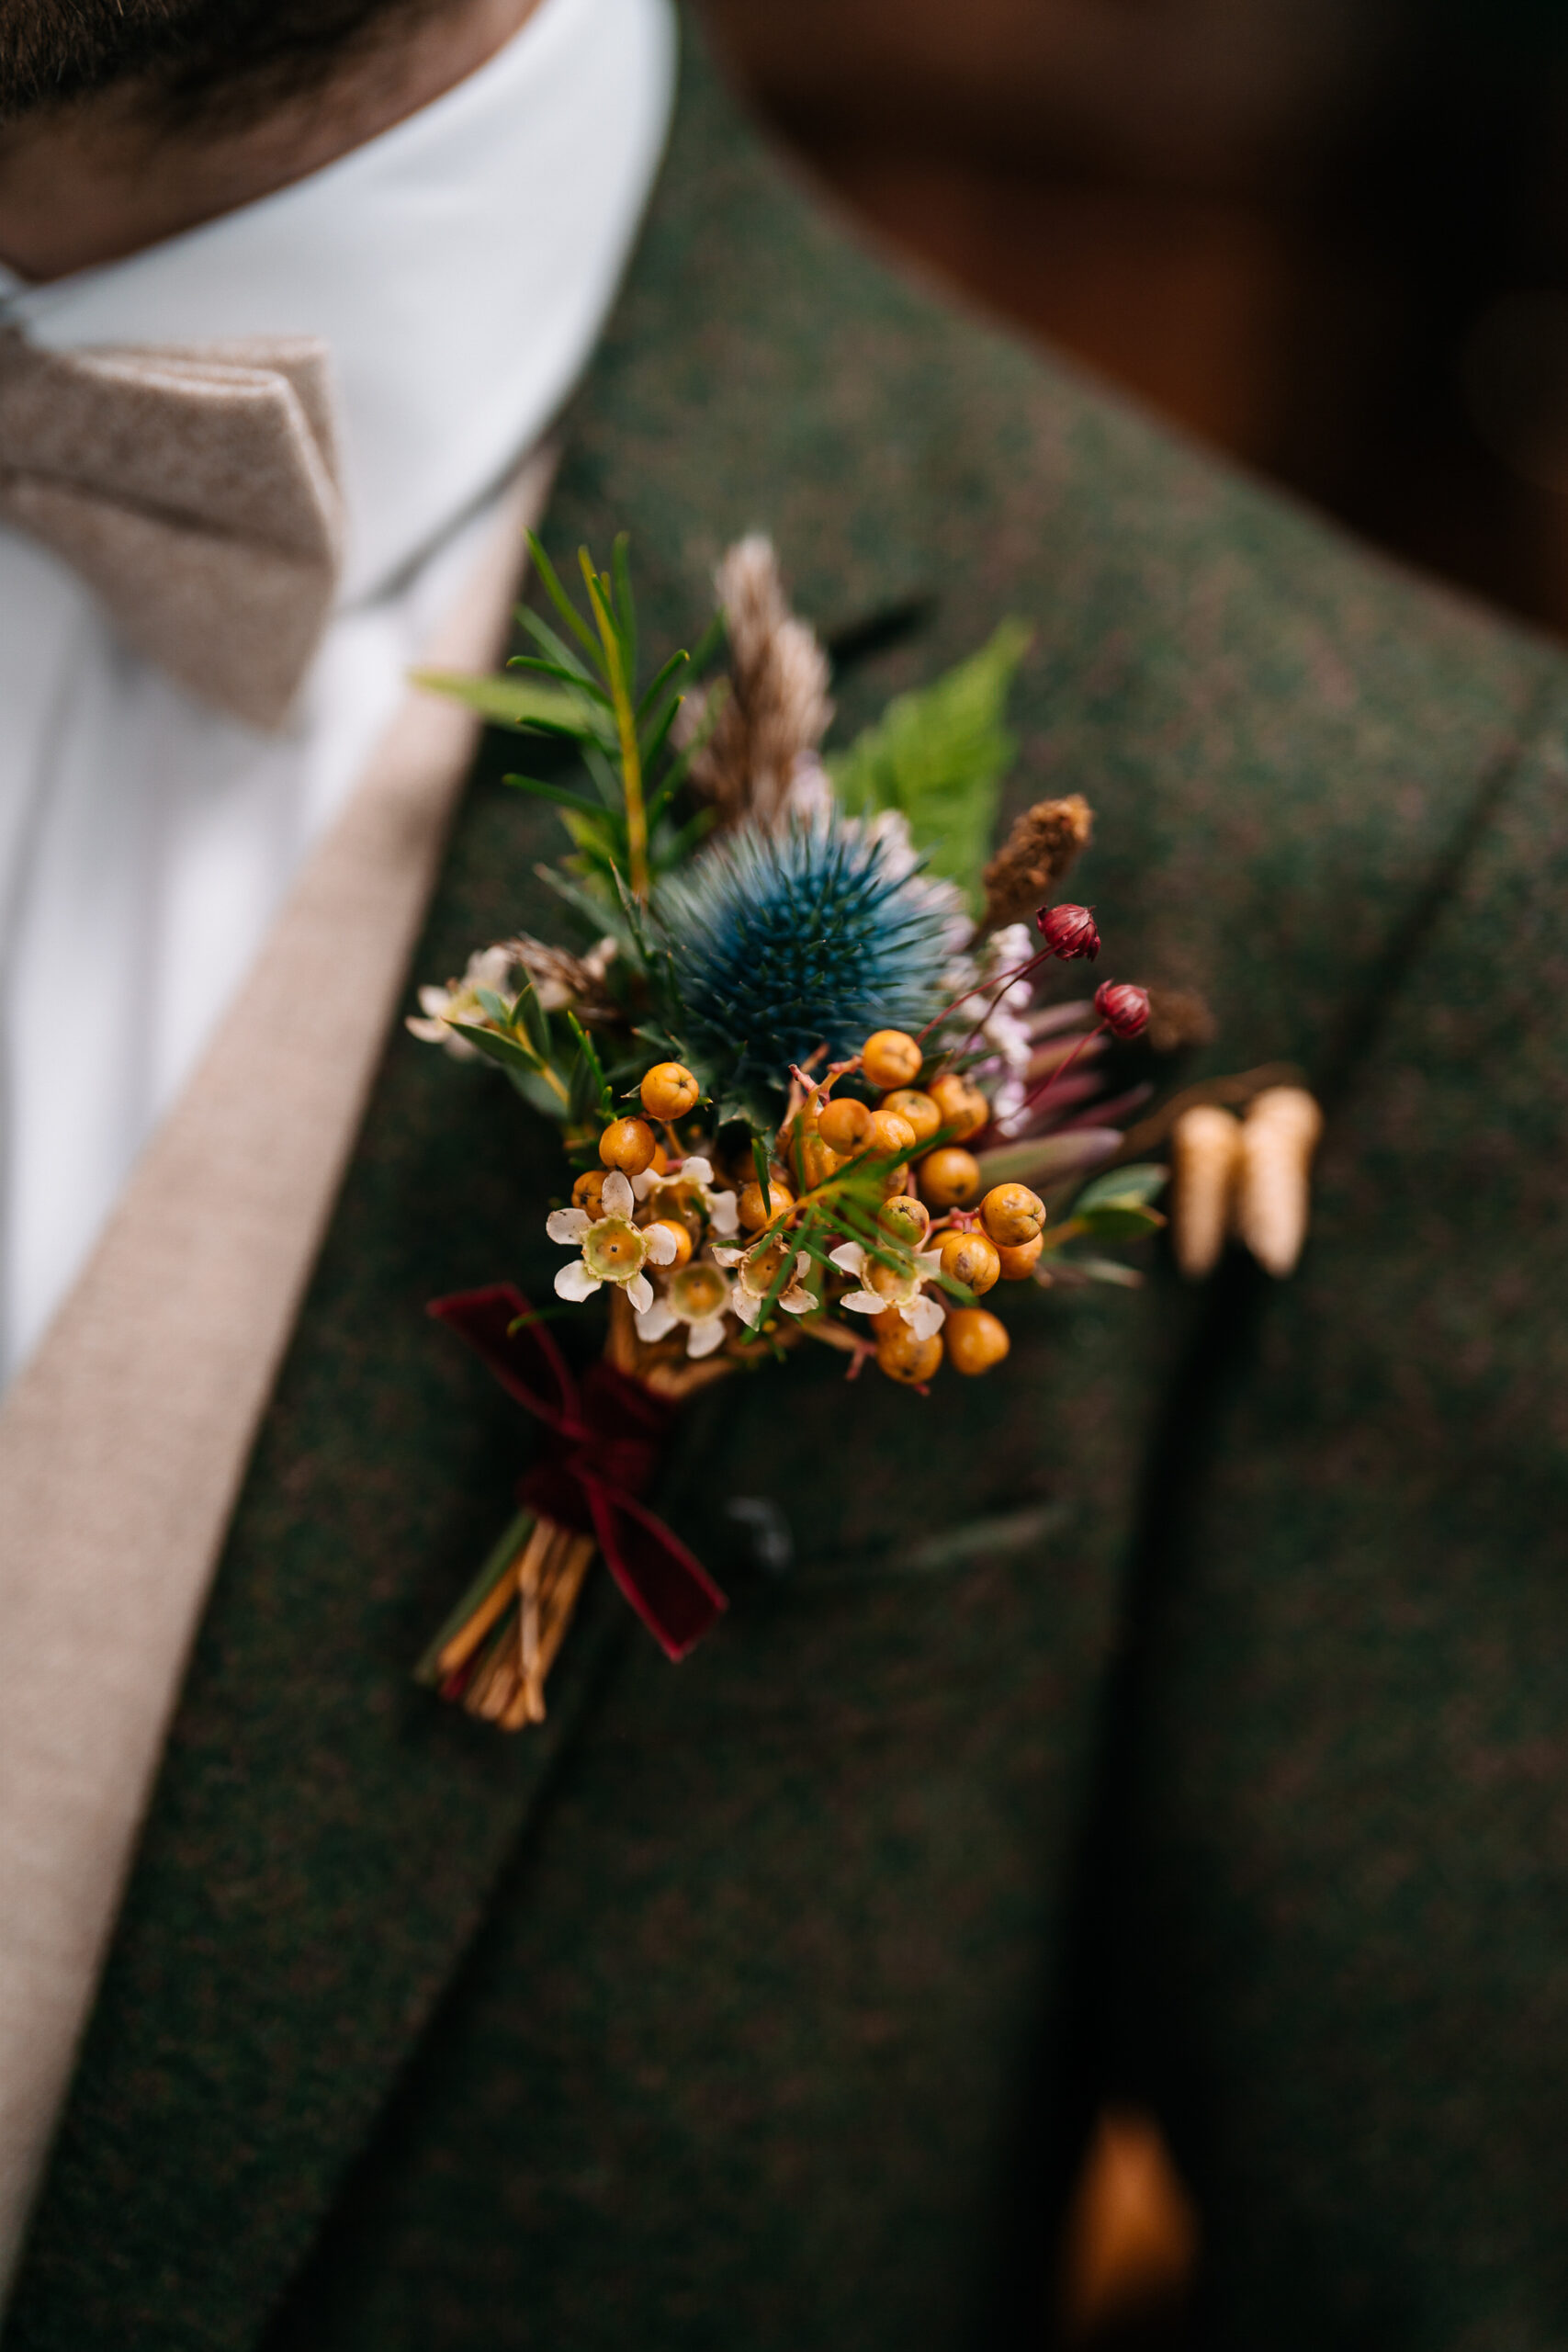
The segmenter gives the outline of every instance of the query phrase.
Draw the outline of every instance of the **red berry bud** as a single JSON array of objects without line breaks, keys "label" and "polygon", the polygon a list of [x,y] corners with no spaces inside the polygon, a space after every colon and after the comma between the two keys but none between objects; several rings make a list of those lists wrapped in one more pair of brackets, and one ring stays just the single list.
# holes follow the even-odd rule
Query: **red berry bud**
[{"label": "red berry bud", "polygon": [[1149,995],[1145,989],[1134,984],[1106,981],[1095,992],[1094,1005],[1105,1023],[1118,1039],[1130,1040],[1141,1035],[1148,1024],[1150,1012]]},{"label": "red berry bud", "polygon": [[1080,905],[1063,904],[1038,909],[1035,920],[1048,954],[1064,960],[1096,959],[1101,942],[1090,910]]}]

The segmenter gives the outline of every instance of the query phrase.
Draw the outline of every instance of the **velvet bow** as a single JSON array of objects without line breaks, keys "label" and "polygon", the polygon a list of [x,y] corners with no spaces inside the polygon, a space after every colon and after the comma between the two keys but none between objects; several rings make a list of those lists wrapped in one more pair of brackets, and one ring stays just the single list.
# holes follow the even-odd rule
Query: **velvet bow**
[{"label": "velvet bow", "polygon": [[513,1399],[544,1424],[547,1434],[542,1457],[518,1484],[519,1501],[558,1525],[593,1535],[622,1592],[673,1660],[684,1657],[728,1604],[694,1556],[639,1498],[656,1474],[674,1408],[601,1361],[578,1383],[548,1331],[532,1317],[530,1304],[513,1284],[499,1284],[432,1301],[427,1311],[458,1333]]}]

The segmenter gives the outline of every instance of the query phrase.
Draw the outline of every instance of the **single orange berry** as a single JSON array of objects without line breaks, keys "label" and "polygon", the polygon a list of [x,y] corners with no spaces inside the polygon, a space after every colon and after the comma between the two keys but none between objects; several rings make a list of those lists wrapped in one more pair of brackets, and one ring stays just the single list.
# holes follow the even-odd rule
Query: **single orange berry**
[{"label": "single orange berry", "polygon": [[884,1201],[877,1213],[878,1223],[895,1238],[913,1248],[919,1246],[923,1239],[931,1223],[930,1210],[916,1196],[900,1193]]},{"label": "single orange berry", "polygon": [[1032,1272],[1043,1250],[1043,1236],[1036,1235],[1032,1239],[1014,1247],[998,1247],[1000,1279],[1012,1281],[1024,1279]]},{"label": "single orange berry", "polygon": [[982,1173],[974,1156],[961,1148],[947,1146],[928,1154],[919,1168],[920,1194],[934,1210],[943,1210],[966,1204],[979,1190]]},{"label": "single orange berry", "polygon": [[953,1367],[963,1374],[975,1375],[987,1371],[1007,1355],[1010,1343],[1006,1327],[987,1310],[975,1307],[956,1309],[948,1315],[944,1326],[944,1333]]},{"label": "single orange berry", "polygon": [[956,1144],[965,1143],[983,1129],[989,1120],[990,1111],[987,1097],[967,1077],[951,1071],[933,1079],[927,1091],[938,1109],[941,1124]]},{"label": "single orange berry", "polygon": [[915,1088],[901,1088],[887,1094],[883,1099],[882,1109],[904,1118],[914,1131],[917,1148],[924,1148],[943,1124],[936,1103],[930,1094]]},{"label": "single orange berry", "polygon": [[1047,1216],[1043,1203],[1028,1188],[1020,1182],[1003,1182],[987,1192],[980,1205],[980,1217],[989,1237],[1001,1248],[1016,1248],[1038,1237]]},{"label": "single orange berry", "polygon": [[685,1116],[697,1103],[701,1091],[698,1080],[688,1068],[673,1060],[660,1063],[649,1070],[640,1082],[640,1097],[643,1107],[649,1116],[663,1121],[675,1121]]},{"label": "single orange berry", "polygon": [[653,1163],[658,1147],[653,1131],[645,1120],[637,1117],[626,1117],[615,1120],[602,1134],[599,1145],[600,1157],[606,1168],[617,1170],[629,1176],[643,1172]]},{"label": "single orange berry", "polygon": [[902,1159],[916,1148],[915,1131],[907,1119],[885,1107],[873,1112],[864,1148],[872,1156]]},{"label": "single orange berry", "polygon": [[793,1254],[793,1247],[787,1235],[779,1234],[771,1239],[758,1242],[747,1252],[746,1264],[749,1284],[760,1295],[764,1295],[772,1286],[786,1259]]},{"label": "single orange berry", "polygon": [[871,1125],[872,1114],[868,1104],[853,1097],[846,1097],[827,1102],[818,1117],[818,1131],[823,1142],[835,1153],[847,1157],[863,1144]]},{"label": "single orange berry", "polygon": [[576,1179],[571,1196],[572,1205],[585,1211],[595,1221],[604,1215],[602,1196],[607,1172],[604,1168],[586,1170]]},{"label": "single orange berry", "polygon": [[793,1139],[793,1153],[800,1183],[807,1189],[814,1189],[826,1182],[840,1166],[840,1156],[827,1146],[818,1135],[806,1134]]},{"label": "single orange berry", "polygon": [[879,1030],[867,1039],[862,1050],[863,1071],[868,1084],[881,1091],[911,1085],[919,1074],[923,1060],[922,1049],[912,1036],[895,1029]]},{"label": "single orange berry", "polygon": [[953,1230],[943,1236],[939,1249],[942,1273],[962,1284],[977,1296],[992,1288],[1000,1275],[1000,1258],[997,1248],[983,1232]]},{"label": "single orange berry", "polygon": [[940,1333],[919,1340],[901,1316],[889,1311],[877,1317],[876,1362],[880,1370],[900,1385],[923,1385],[934,1376],[943,1358],[943,1340]]},{"label": "single orange berry", "polygon": [[880,1259],[868,1256],[865,1263],[863,1278],[864,1285],[879,1295],[894,1302],[900,1302],[909,1291],[914,1270],[908,1263],[890,1264]]},{"label": "single orange berry", "polygon": [[686,1227],[673,1218],[662,1218],[655,1221],[646,1229],[650,1233],[656,1230],[669,1233],[674,1239],[675,1256],[667,1262],[666,1270],[677,1269],[686,1264],[693,1255],[693,1238]]},{"label": "single orange berry", "polygon": [[738,1205],[739,1222],[747,1231],[757,1232],[776,1222],[794,1206],[794,1195],[787,1186],[771,1178],[766,1201],[760,1185],[754,1181],[741,1190]]}]

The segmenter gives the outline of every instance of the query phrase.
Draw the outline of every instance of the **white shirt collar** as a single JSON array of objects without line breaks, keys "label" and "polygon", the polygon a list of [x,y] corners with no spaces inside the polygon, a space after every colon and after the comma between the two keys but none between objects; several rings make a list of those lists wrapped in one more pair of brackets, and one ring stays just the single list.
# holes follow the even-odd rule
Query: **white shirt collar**
[{"label": "white shirt collar", "polygon": [[190,343],[274,333],[319,334],[331,345],[338,390],[348,524],[344,605],[377,595],[490,491],[548,424],[585,363],[622,268],[662,148],[674,90],[675,28],[669,0],[547,0],[487,64],[430,105],[332,164],[272,196],[130,258],[38,287],[0,270],[5,312],[41,344],[62,349],[104,343]]}]

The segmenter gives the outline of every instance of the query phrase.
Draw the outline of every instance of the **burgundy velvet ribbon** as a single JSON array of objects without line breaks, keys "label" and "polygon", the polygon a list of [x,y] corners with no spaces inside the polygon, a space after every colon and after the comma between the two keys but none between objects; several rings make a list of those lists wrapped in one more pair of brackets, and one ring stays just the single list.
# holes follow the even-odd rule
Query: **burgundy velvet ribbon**
[{"label": "burgundy velvet ribbon", "polygon": [[426,1312],[457,1331],[514,1400],[545,1424],[548,1432],[542,1459],[518,1482],[520,1501],[559,1525],[593,1534],[621,1590],[672,1659],[682,1658],[728,1604],[694,1556],[639,1498],[657,1471],[674,1407],[601,1361],[578,1384],[547,1328],[536,1321],[510,1328],[534,1310],[513,1284],[499,1284],[432,1301]]}]

